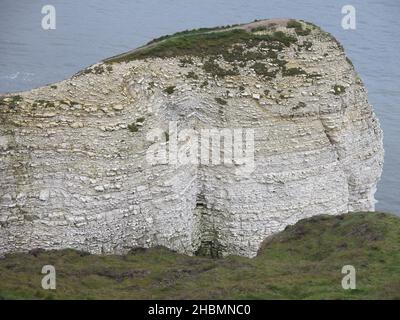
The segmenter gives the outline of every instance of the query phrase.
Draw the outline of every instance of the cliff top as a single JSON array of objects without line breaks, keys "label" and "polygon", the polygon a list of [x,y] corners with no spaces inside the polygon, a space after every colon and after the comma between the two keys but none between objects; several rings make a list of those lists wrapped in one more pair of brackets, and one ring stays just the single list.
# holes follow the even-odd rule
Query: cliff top
[{"label": "cliff top", "polygon": [[[322,31],[311,23],[290,19],[270,19],[268,20],[257,20],[251,23],[246,24],[208,28],[203,28],[178,32],[172,35],[168,35],[152,40],[146,45],[137,49],[103,60],[107,63],[116,63],[148,58],[168,58],[189,55],[202,57],[213,55],[224,55],[228,51],[235,45],[242,45],[246,44],[251,47],[258,45],[263,42],[265,48],[281,51],[284,46],[288,47],[292,44],[296,43],[298,36],[308,36],[315,30]],[[244,57],[236,56],[237,61]]]}]

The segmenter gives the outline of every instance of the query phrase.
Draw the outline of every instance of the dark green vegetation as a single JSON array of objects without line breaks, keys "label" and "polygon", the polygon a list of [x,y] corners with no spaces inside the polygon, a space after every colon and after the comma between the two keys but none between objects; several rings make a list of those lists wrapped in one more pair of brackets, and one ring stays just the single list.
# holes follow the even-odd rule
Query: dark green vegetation
[{"label": "dark green vegetation", "polygon": [[13,108],[17,107],[19,103],[23,100],[23,97],[19,95],[13,95],[15,96],[1,97],[0,98],[0,106],[3,105],[9,106],[9,107]]},{"label": "dark green vegetation", "polygon": [[219,64],[211,59],[204,63],[203,68],[206,72],[214,76],[216,76],[222,78],[229,76],[239,75],[239,71],[237,67],[235,67],[231,69],[225,69],[219,66]]},{"label": "dark green vegetation", "polygon": [[282,72],[282,76],[294,76],[298,75],[307,74],[303,69],[297,67],[291,68],[289,68],[283,67]]},{"label": "dark green vegetation", "polygon": [[199,79],[199,77],[194,71],[190,71],[186,76],[187,78],[197,80]]},{"label": "dark green vegetation", "polygon": [[[162,248],[146,249],[137,249],[124,256],[97,256],[71,250],[43,252],[37,250],[27,254],[14,254],[0,260],[0,297],[10,299],[20,298],[51,299],[71,298],[94,299],[110,298],[135,299],[222,299],[320,299],[400,299],[400,219],[396,216],[380,213],[356,213],[339,216],[320,216],[303,220],[265,241],[257,257],[253,259],[233,256],[225,258],[215,259],[199,256],[191,257],[175,253]],[[57,289],[53,291],[41,290],[42,268],[46,264],[54,265],[57,272]],[[344,265],[352,265],[356,268],[357,290],[344,290],[341,286],[342,275],[341,270]]]},{"label": "dark green vegetation", "polygon": [[168,94],[173,94],[175,90],[176,87],[174,86],[168,86],[168,87],[164,89],[164,92]]},{"label": "dark green vegetation", "polygon": [[354,65],[350,58],[349,59],[346,55],[346,60],[354,69]]},{"label": "dark green vegetation", "polygon": [[260,62],[256,62],[251,68],[259,75],[266,76],[267,78],[271,78],[275,77],[278,71],[278,69],[273,69],[275,70],[270,71],[266,64]]},{"label": "dark green vegetation", "polygon": [[137,132],[139,131],[139,127],[142,126],[145,121],[145,118],[143,117],[139,117],[141,118],[136,119],[136,121],[128,125],[128,130],[133,133]]},{"label": "dark green vegetation", "polygon": [[[240,69],[250,65],[259,76],[269,80],[274,79],[279,72],[284,76],[292,76],[305,75],[308,79],[314,76],[308,76],[306,72],[297,68],[285,69],[287,62],[280,57],[283,50],[295,44],[297,52],[303,49],[310,50],[312,42],[305,40],[298,44],[298,36],[307,36],[315,26],[302,22],[290,20],[287,25],[288,30],[294,29],[295,35],[291,32],[277,31],[274,23],[263,26],[255,27],[249,31],[241,27],[233,27],[205,28],[180,32],[153,40],[145,46],[130,52],[113,57],[104,61],[108,64],[151,58],[174,58],[179,57],[179,65],[183,68],[194,64],[194,57],[201,59],[204,72],[214,77],[221,78],[240,75]],[[190,71],[185,74],[187,78],[196,80],[200,79],[199,74]],[[172,87],[165,92],[172,94]]]},{"label": "dark green vegetation", "polygon": [[128,125],[128,130],[133,133],[134,133],[139,131],[138,125],[137,127],[136,123],[132,123]]},{"label": "dark green vegetation", "polygon": [[37,108],[39,106],[45,108],[53,108],[55,107],[55,103],[52,101],[45,100],[41,99],[37,100],[35,100],[35,101],[32,105],[33,108]]},{"label": "dark green vegetation", "polygon": [[180,61],[180,66],[182,67],[186,67],[188,65],[193,65],[194,63],[193,59],[189,57],[186,57],[182,58],[178,61]]},{"label": "dark green vegetation", "polygon": [[290,20],[287,24],[287,28],[294,28],[297,35],[302,36],[306,36],[310,34],[311,32],[312,31],[308,28],[303,28],[303,24],[300,22],[294,20]]},{"label": "dark green vegetation", "polygon": [[292,107],[292,110],[296,110],[306,107],[306,104],[303,102],[298,102],[298,104],[296,106]]},{"label": "dark green vegetation", "polygon": [[172,35],[166,35],[152,40],[146,45],[149,45],[155,43],[171,38],[179,36],[183,36],[200,34],[214,31],[222,30],[230,28],[237,26],[238,25],[226,25],[228,26],[223,26],[211,28],[200,28],[191,30],[187,30],[175,33]]},{"label": "dark green vegetation", "polygon": [[179,33],[172,36],[167,36],[149,44],[132,52],[124,54],[105,60],[106,63],[126,62],[128,61],[149,58],[163,58],[183,56],[187,55],[201,57],[221,54],[226,51],[235,44],[244,44],[254,46],[262,42],[268,42],[288,47],[292,44],[297,42],[296,38],[281,31],[272,32],[267,34],[257,34],[241,29],[234,29],[219,31],[205,29],[208,31],[199,31]]},{"label": "dark green vegetation", "polygon": [[345,87],[341,85],[334,85],[333,90],[334,90],[334,94],[337,95],[339,95],[345,93]]},{"label": "dark green vegetation", "polygon": [[227,101],[221,98],[217,97],[215,99],[216,102],[222,105],[227,105]]},{"label": "dark green vegetation", "polygon": [[95,66],[93,68],[93,66],[86,68],[74,75],[74,77],[79,76],[85,74],[95,74],[100,75],[107,71],[110,72],[114,69],[113,68],[111,65],[103,66],[105,65],[97,65]]}]

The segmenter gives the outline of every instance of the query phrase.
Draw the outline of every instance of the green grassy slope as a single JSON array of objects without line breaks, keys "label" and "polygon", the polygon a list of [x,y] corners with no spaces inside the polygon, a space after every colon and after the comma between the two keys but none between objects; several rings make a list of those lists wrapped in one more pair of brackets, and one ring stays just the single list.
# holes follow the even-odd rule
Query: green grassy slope
[{"label": "green grassy slope", "polygon": [[[50,299],[230,299],[394,299],[400,299],[400,219],[396,216],[380,213],[356,213],[340,216],[321,216],[303,220],[265,241],[257,257],[253,259],[232,256],[224,259],[213,259],[205,257],[191,257],[175,253],[162,248],[137,250],[125,256],[95,256],[71,250],[44,252],[36,251],[29,254],[14,254],[0,260],[0,298],[11,299],[17,298]],[[42,265],[53,264],[57,272],[57,289],[52,291],[41,289]],[[353,265],[357,271],[357,290],[344,290],[341,286],[342,275],[341,270],[344,265]]]}]

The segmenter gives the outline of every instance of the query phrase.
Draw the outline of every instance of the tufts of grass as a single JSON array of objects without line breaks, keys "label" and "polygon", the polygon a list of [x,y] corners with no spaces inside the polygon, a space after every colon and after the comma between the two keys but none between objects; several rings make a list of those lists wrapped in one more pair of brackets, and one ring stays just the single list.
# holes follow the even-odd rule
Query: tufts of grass
[{"label": "tufts of grass", "polygon": [[254,46],[261,42],[265,42],[279,44],[289,47],[293,43],[298,42],[296,38],[281,31],[261,35],[252,33],[242,29],[231,29],[233,30],[213,31],[200,31],[183,33],[179,33],[173,36],[168,36],[134,51],[105,60],[106,63],[111,63],[126,62],[134,60],[150,58],[166,58],[171,57],[194,56],[201,57],[213,55],[221,55],[234,45],[243,44]]},{"label": "tufts of grass", "polygon": [[134,133],[139,131],[139,129],[136,123],[132,123],[128,125],[128,130],[133,133]]},{"label": "tufts of grass", "polygon": [[237,24],[235,25],[229,25],[216,27],[210,28],[201,28],[177,32],[171,35],[165,35],[152,40],[148,43],[146,44],[148,45],[152,44],[168,39],[180,36],[185,36],[194,35],[211,32],[219,31],[237,26]]},{"label": "tufts of grass", "polygon": [[145,123],[145,118],[143,117],[139,117],[141,118],[136,119],[136,121],[128,125],[128,130],[133,133],[137,132],[139,131],[139,127],[143,126],[144,121]]},{"label": "tufts of grass", "polygon": [[209,84],[210,83],[206,80],[204,80],[200,86],[202,88],[204,88],[208,86]]},{"label": "tufts of grass", "polygon": [[0,105],[5,105],[11,107],[9,108],[14,108],[18,106],[21,101],[23,101],[23,97],[19,95],[13,95],[15,96],[0,97]]},{"label": "tufts of grass", "polygon": [[221,98],[217,97],[215,99],[216,102],[222,105],[227,105],[228,102],[225,100]]},{"label": "tufts of grass", "polygon": [[306,107],[306,103],[302,102],[298,102],[298,104],[296,106],[292,107],[292,110],[296,110]]},{"label": "tufts of grass", "polygon": [[51,101],[40,99],[35,101],[35,104],[41,106],[45,108],[53,108],[55,107],[55,103]]},{"label": "tufts of grass", "polygon": [[288,47],[292,44],[296,43],[297,41],[298,40],[294,37],[285,33],[282,31],[277,31],[273,33],[271,39],[272,41],[276,41],[281,43]]},{"label": "tufts of grass", "polygon": [[255,27],[251,29],[251,32],[257,32],[266,31],[267,29],[267,27],[265,26],[257,26],[259,27]]},{"label": "tufts of grass", "polygon": [[354,69],[354,65],[350,58],[349,59],[346,55],[346,60]]},{"label": "tufts of grass", "polygon": [[223,78],[227,76],[232,76],[239,75],[239,70],[235,67],[231,69],[226,69],[222,68],[219,64],[211,59],[210,59],[203,64],[203,69],[208,73],[214,76],[221,78]]},{"label": "tufts of grass", "polygon": [[343,85],[339,85],[337,84],[333,86],[333,91],[334,95],[340,95],[344,93],[345,93],[345,87]]},{"label": "tufts of grass", "polygon": [[164,92],[168,94],[173,94],[175,91],[176,86],[168,86],[168,87],[164,89]]},{"label": "tufts of grass", "polygon": [[[337,216],[322,215],[302,220],[292,226],[288,226],[284,231],[266,239],[255,258],[251,259],[235,256],[213,259],[209,257],[184,255],[159,247],[148,249],[138,248],[123,256],[110,255],[96,256],[73,250],[51,251],[36,250],[29,253],[8,255],[0,261],[0,299],[270,299],[400,299],[400,218],[392,215],[380,213],[353,213]],[[49,291],[41,289],[42,267],[49,264],[54,265],[57,272],[57,289]],[[353,265],[356,270],[356,290],[344,290],[341,285],[343,275],[341,271],[344,265]],[[205,251],[210,255],[215,247],[209,246]]]},{"label": "tufts of grass", "polygon": [[294,76],[306,74],[306,72],[302,69],[298,67],[290,68],[283,67],[282,70],[282,76]]},{"label": "tufts of grass", "polygon": [[289,22],[288,20],[287,27],[288,28],[302,29],[302,23],[298,21],[294,20],[290,20]]},{"label": "tufts of grass", "polygon": [[301,45],[297,46],[299,47],[299,49],[303,48],[307,50],[307,51],[311,49],[313,45],[314,44],[310,41],[304,41]]},{"label": "tufts of grass", "polygon": [[322,78],[322,75],[318,73],[307,73],[306,76],[306,78],[313,79],[318,79]]},{"label": "tufts of grass", "polygon": [[193,65],[194,63],[193,59],[189,57],[185,57],[183,58],[182,58],[179,60],[181,68],[182,67],[186,67],[188,65]]},{"label": "tufts of grass", "polygon": [[287,24],[287,28],[294,28],[297,35],[302,36],[306,36],[310,34],[311,32],[312,31],[308,28],[303,28],[303,24],[301,22],[294,20],[290,20]]},{"label": "tufts of grass", "polygon": [[278,70],[274,70],[270,71],[265,63],[257,62],[250,67],[256,72],[257,75],[267,76],[265,77],[271,78],[275,77],[278,72]]},{"label": "tufts of grass", "polygon": [[187,75],[186,73],[186,77],[189,79],[191,79],[198,80],[199,78],[199,77],[194,71],[190,71]]}]

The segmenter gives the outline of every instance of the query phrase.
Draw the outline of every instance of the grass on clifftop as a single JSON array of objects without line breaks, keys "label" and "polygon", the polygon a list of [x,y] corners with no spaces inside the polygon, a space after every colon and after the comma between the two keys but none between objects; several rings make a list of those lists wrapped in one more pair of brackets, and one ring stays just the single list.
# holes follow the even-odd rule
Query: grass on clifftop
[{"label": "grass on clifftop", "polygon": [[151,42],[146,46],[131,52],[116,56],[105,60],[105,63],[127,62],[134,60],[149,58],[165,58],[189,55],[195,56],[216,55],[226,52],[228,48],[235,44],[245,44],[256,45],[263,41],[281,44],[285,46],[289,46],[298,40],[294,37],[281,31],[277,31],[266,34],[258,34],[241,29],[234,29],[218,31],[211,31],[208,29],[201,29],[199,30],[189,31],[178,33],[172,36],[165,36]]},{"label": "grass on clifftop", "polygon": [[[8,299],[210,299],[400,299],[400,218],[391,215],[378,213],[357,213],[338,216],[321,216],[303,220],[266,241],[256,258],[252,259],[234,256],[222,259],[214,259],[203,257],[191,257],[175,253],[162,248],[137,250],[125,256],[94,256],[71,250],[44,252],[34,252],[30,254],[14,254],[0,260],[0,298]],[[41,267],[48,264],[54,265],[57,272],[57,289],[53,291],[41,290]],[[344,290],[341,286],[342,275],[341,270],[344,265],[353,265],[356,269],[357,290]]]}]

